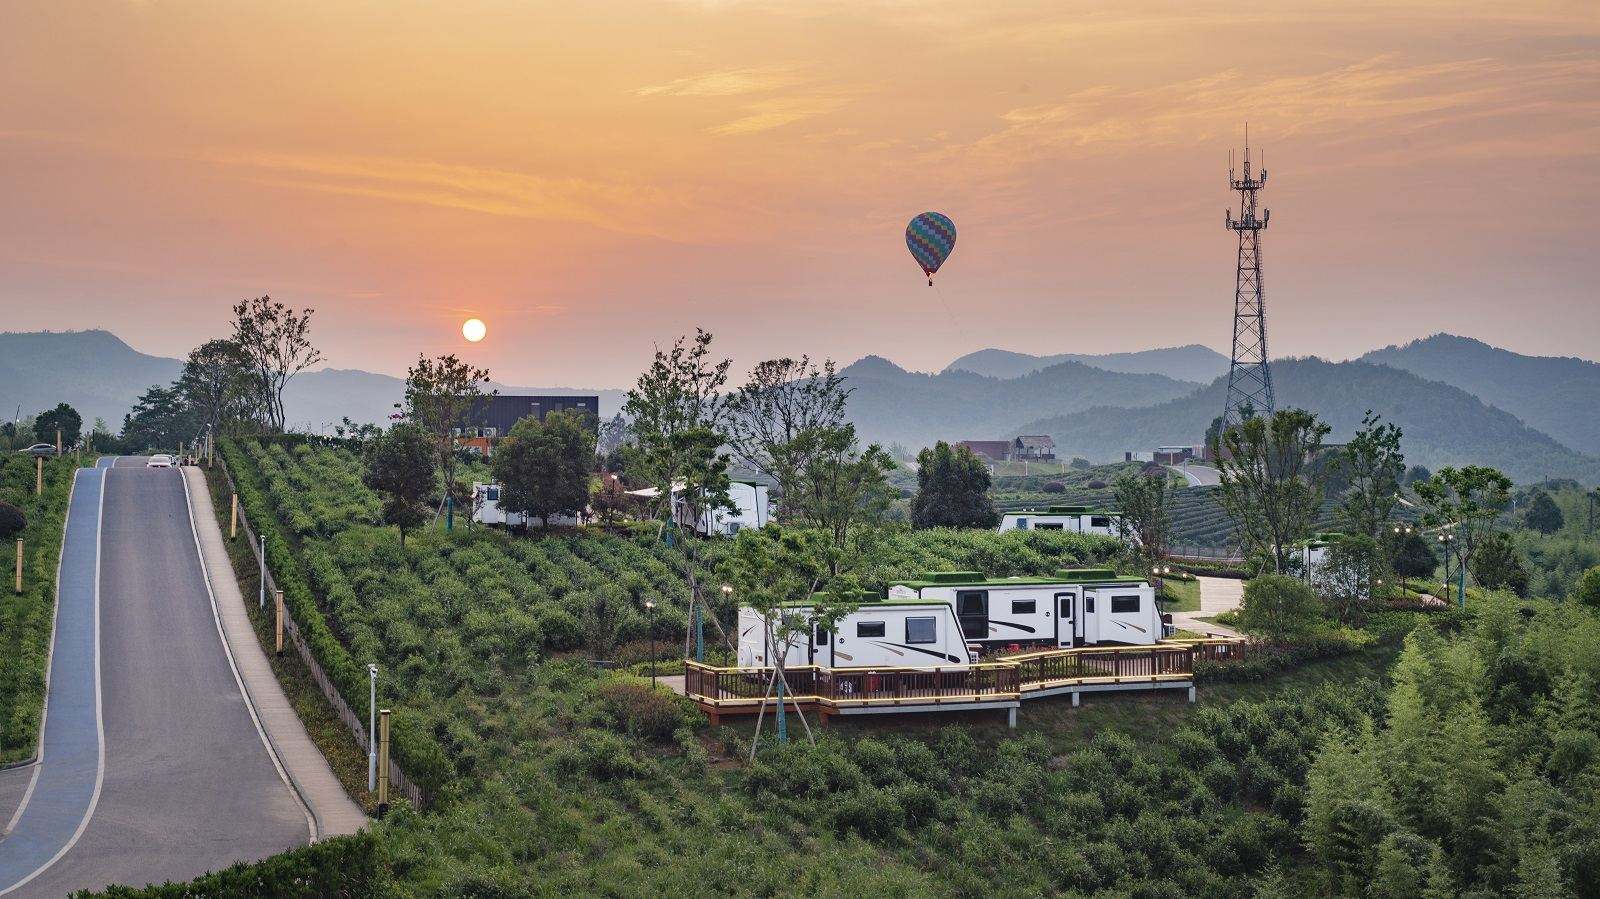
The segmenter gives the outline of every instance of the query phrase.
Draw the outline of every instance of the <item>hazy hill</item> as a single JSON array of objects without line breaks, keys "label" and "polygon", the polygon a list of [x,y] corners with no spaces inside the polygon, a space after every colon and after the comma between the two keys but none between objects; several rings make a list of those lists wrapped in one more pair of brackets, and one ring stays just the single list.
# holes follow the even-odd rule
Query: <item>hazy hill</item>
[{"label": "hazy hill", "polygon": [[[149,386],[170,384],[181,372],[182,360],[142,354],[106,330],[74,332],[0,333],[0,418],[10,420],[20,404],[22,416],[32,415],[65,400],[79,411],[87,425],[100,416],[115,431],[138,398]],[[292,379],[284,395],[290,426],[321,432],[347,416],[357,423],[385,421],[403,394],[403,378],[357,370],[328,368],[304,373]],[[614,415],[623,401],[623,391],[564,388],[532,388],[495,384],[502,393],[563,395],[598,393],[602,416]]]},{"label": "hazy hill", "polygon": [[[1474,463],[1497,466],[1519,482],[1554,476],[1574,477],[1589,483],[1600,479],[1600,458],[1580,454],[1501,409],[1488,405],[1462,389],[1393,368],[1360,361],[1334,363],[1315,358],[1275,360],[1272,367],[1278,407],[1298,406],[1317,412],[1334,428],[1329,440],[1341,443],[1358,429],[1363,412],[1370,408],[1403,427],[1407,462],[1436,468],[1441,465]],[[1220,413],[1225,395],[1225,377],[1194,393],[1163,404],[1139,408],[1097,408],[1035,420],[1023,429],[1053,435],[1058,443],[1058,453],[1082,455],[1096,461],[1118,459],[1126,449],[1145,449],[1162,444],[1199,443],[1212,419]]]},{"label": "hazy hill", "polygon": [[32,416],[65,400],[78,410],[87,427],[98,417],[103,418],[113,430],[120,428],[123,416],[150,384],[168,384],[177,377],[183,364],[177,360],[140,353],[108,331],[0,333],[0,418],[11,420],[21,406],[21,416]]},{"label": "hazy hill", "polygon": [[1063,414],[1106,403],[1133,407],[1162,402],[1191,392],[1197,385],[1157,375],[1116,373],[1074,362],[1061,363],[1019,378],[1000,379],[958,370],[932,374],[909,372],[878,356],[867,356],[840,371],[852,391],[848,413],[865,438],[885,443],[900,442],[913,451],[940,439],[1005,439],[1024,432],[1017,427],[1044,414]]},{"label": "hazy hill", "polygon": [[1192,344],[1185,346],[1106,354],[1063,354],[1039,356],[991,348],[970,353],[955,360],[945,368],[946,372],[960,370],[998,378],[1015,378],[1065,362],[1077,362],[1112,372],[1139,374],[1159,374],[1170,378],[1204,384],[1226,373],[1229,366],[1229,358],[1205,346]]},{"label": "hazy hill", "polygon": [[1600,455],[1600,364],[1580,358],[1527,356],[1495,347],[1474,339],[1445,334],[1438,334],[1400,346],[1391,346],[1365,354],[1363,360],[1402,369],[1426,378],[1455,385],[1508,412],[1570,447]]}]

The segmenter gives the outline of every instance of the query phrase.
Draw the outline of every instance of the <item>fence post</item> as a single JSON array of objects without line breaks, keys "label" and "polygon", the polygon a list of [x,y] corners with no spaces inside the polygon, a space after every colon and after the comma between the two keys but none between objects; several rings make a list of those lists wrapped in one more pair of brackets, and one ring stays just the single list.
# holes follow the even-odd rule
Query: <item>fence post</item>
[{"label": "fence post", "polygon": [[382,709],[379,713],[379,752],[378,767],[379,771],[377,815],[380,820],[384,817],[388,809],[389,777],[390,709]]},{"label": "fence post", "polygon": [[267,576],[266,547],[266,536],[264,530],[259,536],[260,581],[259,588],[259,608],[264,610],[265,603]]},{"label": "fence post", "polygon": [[276,614],[275,636],[276,640],[276,653],[281,654],[283,650],[284,638],[284,595],[282,590],[275,590]]},{"label": "fence post", "polygon": [[231,495],[230,530],[229,536],[230,540],[237,538],[238,524],[238,496],[235,491]]},{"label": "fence post", "polygon": [[36,456],[36,495],[42,495],[42,482],[43,460],[43,456]]},{"label": "fence post", "polygon": [[16,541],[15,586],[15,592],[20,595],[23,591],[24,543],[23,538],[18,537]]}]

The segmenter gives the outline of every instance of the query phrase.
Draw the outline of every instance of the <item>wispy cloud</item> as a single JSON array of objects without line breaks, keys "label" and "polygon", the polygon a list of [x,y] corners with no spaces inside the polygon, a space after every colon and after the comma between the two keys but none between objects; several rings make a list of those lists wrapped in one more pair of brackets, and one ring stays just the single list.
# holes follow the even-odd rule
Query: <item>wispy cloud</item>
[{"label": "wispy cloud", "polygon": [[794,70],[786,68],[743,68],[692,75],[661,84],[639,88],[636,93],[642,96],[728,97],[768,92],[796,84],[799,80]]},{"label": "wispy cloud", "polygon": [[799,96],[764,100],[745,106],[745,115],[711,129],[712,133],[722,135],[737,135],[750,134],[777,128],[830,113],[842,107],[846,101],[840,98],[816,96],[812,97]]},{"label": "wispy cloud", "polygon": [[667,240],[682,240],[684,235],[670,223],[694,205],[687,198],[648,184],[578,178],[554,178],[518,171],[390,157],[221,152],[207,155],[209,162],[252,172],[256,181],[277,186],[471,211],[496,216],[576,222],[622,233],[646,235]]}]

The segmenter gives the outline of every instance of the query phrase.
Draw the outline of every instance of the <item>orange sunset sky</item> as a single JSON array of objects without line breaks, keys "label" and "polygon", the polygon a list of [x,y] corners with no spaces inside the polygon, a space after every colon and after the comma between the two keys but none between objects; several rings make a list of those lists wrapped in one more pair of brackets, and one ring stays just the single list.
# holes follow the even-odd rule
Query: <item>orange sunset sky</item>
[{"label": "orange sunset sky", "polygon": [[[1599,356],[1600,3],[1456,0],[1267,2],[738,2],[316,2],[6,0],[0,8],[0,330],[110,328],[142,351],[177,356],[224,329],[230,301],[260,293],[317,309],[315,335],[331,365],[400,373],[415,354],[463,350],[504,382],[612,387],[630,382],[656,343],[702,324],[741,367],[767,356],[807,352],[847,362],[869,352],[924,370],[986,345],[1036,352],[1101,352],[1198,341],[1227,352],[1235,239],[1222,228],[1227,157],[1246,120],[1271,174],[1264,200],[1274,213],[1263,251],[1273,353],[1343,357],[1444,329],[1532,353]],[[947,212],[960,228],[959,246],[931,290],[903,247],[905,221],[928,208]],[[489,323],[489,339],[467,350],[458,327],[470,315]]]}]

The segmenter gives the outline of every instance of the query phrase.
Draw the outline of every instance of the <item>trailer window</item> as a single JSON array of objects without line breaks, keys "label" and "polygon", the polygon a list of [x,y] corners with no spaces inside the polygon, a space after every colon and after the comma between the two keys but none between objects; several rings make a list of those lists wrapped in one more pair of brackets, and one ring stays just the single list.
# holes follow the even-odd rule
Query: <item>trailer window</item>
[{"label": "trailer window", "polygon": [[1070,619],[1072,616],[1071,606],[1072,598],[1072,594],[1058,594],[1057,596],[1059,603],[1059,614],[1062,619]]},{"label": "trailer window", "polygon": [[858,622],[857,627],[857,638],[883,638],[886,634],[886,626],[885,622],[879,621],[872,621],[868,622]]},{"label": "trailer window", "polygon": [[1059,531],[1064,529],[1064,525],[1061,523],[1042,523],[1035,525],[1034,530],[1038,530]]},{"label": "trailer window", "polygon": [[1083,606],[1085,614],[1091,614],[1095,613],[1095,596],[1086,594],[1083,601],[1084,605]]},{"label": "trailer window", "polygon": [[959,591],[957,595],[957,615],[985,615],[987,611],[987,591]]},{"label": "trailer window", "polygon": [[932,644],[937,642],[936,617],[907,617],[906,622],[906,644]]},{"label": "trailer window", "polygon": [[1013,600],[1011,606],[1011,613],[1015,615],[1028,614],[1036,614],[1036,600]]},{"label": "trailer window", "polygon": [[485,499],[492,502],[498,502],[500,495],[500,487],[492,486],[485,489]]},{"label": "trailer window", "polygon": [[1107,516],[1091,516],[1091,527],[1096,528],[1110,528],[1110,518]]},{"label": "trailer window", "polygon": [[1128,613],[1137,613],[1140,609],[1140,597],[1136,595],[1120,595],[1112,597],[1112,605],[1111,610],[1113,614]]}]

